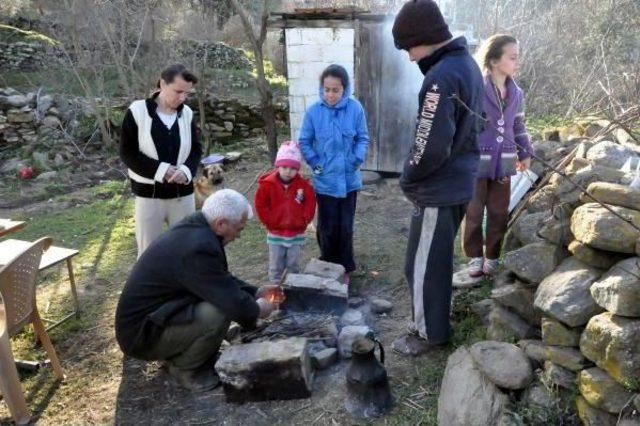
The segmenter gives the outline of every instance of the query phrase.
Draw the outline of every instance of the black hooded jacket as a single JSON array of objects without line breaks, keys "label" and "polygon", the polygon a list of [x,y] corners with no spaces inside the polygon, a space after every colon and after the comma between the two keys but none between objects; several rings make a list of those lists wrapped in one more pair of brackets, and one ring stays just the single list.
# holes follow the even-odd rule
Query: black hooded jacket
[{"label": "black hooded jacket", "polygon": [[[418,65],[425,76],[419,98],[419,108],[415,139],[410,153],[405,162],[400,184],[407,198],[420,207],[434,207],[458,205],[468,203],[473,195],[479,156],[477,138],[482,129],[482,120],[466,108],[482,115],[483,107],[483,78],[478,66],[469,53],[465,37],[459,37],[421,60]],[[457,100],[457,96],[467,107]]]}]

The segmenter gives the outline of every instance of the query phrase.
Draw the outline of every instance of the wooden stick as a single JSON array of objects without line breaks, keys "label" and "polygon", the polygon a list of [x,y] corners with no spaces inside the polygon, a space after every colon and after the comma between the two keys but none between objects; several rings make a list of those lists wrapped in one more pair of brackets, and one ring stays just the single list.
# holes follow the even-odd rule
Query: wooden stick
[{"label": "wooden stick", "polygon": [[322,412],[319,416],[315,417],[317,418],[313,420],[312,424],[314,424],[320,420],[325,414],[325,412]]},{"label": "wooden stick", "polygon": [[259,173],[256,176],[252,181],[242,193],[244,195],[246,195],[261,176],[269,170],[272,168],[270,167],[268,168],[263,170]]}]

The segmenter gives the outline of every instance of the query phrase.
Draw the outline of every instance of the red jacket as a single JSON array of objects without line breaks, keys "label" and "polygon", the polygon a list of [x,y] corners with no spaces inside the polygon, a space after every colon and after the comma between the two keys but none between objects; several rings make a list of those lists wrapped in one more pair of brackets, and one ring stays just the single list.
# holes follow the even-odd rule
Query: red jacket
[{"label": "red jacket", "polygon": [[264,224],[270,233],[281,236],[290,237],[303,234],[315,215],[316,203],[314,190],[308,181],[298,174],[293,179],[286,188],[283,182],[279,179],[277,169],[265,174],[259,178],[259,186],[255,196],[254,204],[260,221]]}]

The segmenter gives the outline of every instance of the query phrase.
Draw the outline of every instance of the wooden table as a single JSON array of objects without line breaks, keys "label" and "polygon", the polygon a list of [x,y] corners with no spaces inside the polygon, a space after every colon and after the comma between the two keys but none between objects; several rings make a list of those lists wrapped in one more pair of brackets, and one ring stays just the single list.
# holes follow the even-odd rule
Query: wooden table
[{"label": "wooden table", "polygon": [[20,230],[24,228],[26,223],[23,221],[14,221],[7,219],[0,219],[0,237],[2,237],[16,231]]},{"label": "wooden table", "polygon": [[[78,254],[78,250],[52,246],[43,253],[39,267],[39,271],[52,267],[62,262],[66,261],[70,283],[75,309],[63,318],[57,321],[45,318],[43,320],[54,324],[47,327],[47,331],[59,325],[70,318],[78,316],[80,311],[72,263],[72,258]],[[4,241],[0,242],[0,266],[7,264],[10,261],[19,253],[28,248],[32,243],[28,241],[9,239]]]}]

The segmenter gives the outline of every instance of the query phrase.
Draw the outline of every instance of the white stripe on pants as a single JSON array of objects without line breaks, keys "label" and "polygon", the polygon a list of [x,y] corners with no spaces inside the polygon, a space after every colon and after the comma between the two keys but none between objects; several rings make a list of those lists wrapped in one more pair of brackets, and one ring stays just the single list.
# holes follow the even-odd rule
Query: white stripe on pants
[{"label": "white stripe on pants", "polygon": [[413,301],[414,323],[421,337],[428,339],[426,327],[424,304],[424,282],[428,259],[438,218],[438,208],[425,208],[418,248],[415,255],[413,275]]},{"label": "white stripe on pants", "polygon": [[138,259],[149,245],[164,232],[164,224],[171,226],[190,214],[195,212],[195,201],[194,194],[186,196],[172,199],[159,199],[139,197],[135,197],[135,219],[136,237],[138,249]]}]

